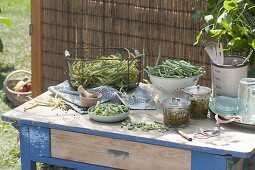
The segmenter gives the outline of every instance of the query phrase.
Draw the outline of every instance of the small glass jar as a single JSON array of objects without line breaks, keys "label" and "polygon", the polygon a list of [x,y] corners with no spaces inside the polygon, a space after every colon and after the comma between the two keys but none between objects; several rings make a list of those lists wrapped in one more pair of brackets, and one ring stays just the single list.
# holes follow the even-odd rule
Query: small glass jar
[{"label": "small glass jar", "polygon": [[196,85],[198,86],[193,86],[185,88],[184,91],[185,94],[187,99],[191,102],[189,110],[190,112],[190,117],[193,119],[203,119],[207,118],[208,112],[208,108],[210,97],[211,89],[207,87]]},{"label": "small glass jar", "polygon": [[171,98],[164,101],[163,102],[163,116],[164,123],[166,126],[173,127],[183,127],[188,125],[189,123],[190,116],[189,111],[190,101],[186,100],[188,99],[180,98]]}]

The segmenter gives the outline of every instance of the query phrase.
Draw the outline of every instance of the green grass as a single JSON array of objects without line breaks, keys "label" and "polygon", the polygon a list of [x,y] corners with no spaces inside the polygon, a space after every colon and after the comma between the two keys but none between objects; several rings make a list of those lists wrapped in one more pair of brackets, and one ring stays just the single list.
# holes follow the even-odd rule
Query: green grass
[{"label": "green grass", "polygon": [[[12,27],[10,28],[0,23],[0,36],[4,44],[4,49],[3,53],[0,53],[0,115],[8,111],[14,107],[8,100],[5,95],[2,91],[3,86],[3,82],[6,76],[11,72],[15,70],[21,69],[25,69],[30,70],[31,66],[31,48],[30,37],[28,33],[28,29],[30,22],[30,0],[0,0],[0,16],[7,17],[12,20]],[[0,120],[0,170],[13,170],[20,169],[20,153],[19,144],[18,131],[9,124]]]}]

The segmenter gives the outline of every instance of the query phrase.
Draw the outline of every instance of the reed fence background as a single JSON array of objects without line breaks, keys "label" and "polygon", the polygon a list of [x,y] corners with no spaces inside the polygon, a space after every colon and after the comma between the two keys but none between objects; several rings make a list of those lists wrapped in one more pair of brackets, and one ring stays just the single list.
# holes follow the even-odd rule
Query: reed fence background
[{"label": "reed fence background", "polygon": [[200,27],[200,23],[192,20],[191,16],[194,9],[203,7],[203,2],[199,0],[112,0],[53,0],[41,0],[41,43],[41,91],[46,91],[48,86],[57,84],[66,79],[64,64],[64,50],[71,47],[96,47],[100,46],[107,47],[133,47],[146,54],[145,61],[145,65],[154,65],[156,60],[159,47],[161,47],[161,60],[170,59],[183,59],[189,61],[194,64],[206,65],[207,74],[200,80],[199,84],[210,86],[210,74],[209,61],[203,49],[199,46],[192,46],[195,41],[195,37]]}]

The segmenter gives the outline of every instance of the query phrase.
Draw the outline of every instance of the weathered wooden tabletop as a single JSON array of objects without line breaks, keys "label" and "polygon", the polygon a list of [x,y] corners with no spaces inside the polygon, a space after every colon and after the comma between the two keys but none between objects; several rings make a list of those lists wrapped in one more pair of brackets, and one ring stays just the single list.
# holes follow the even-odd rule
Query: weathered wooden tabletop
[{"label": "weathered wooden tabletop", "polygon": [[[173,130],[171,130],[165,133],[161,133],[156,131],[145,132],[140,130],[134,131],[129,130],[125,127],[121,128],[121,123],[101,123],[91,120],[88,115],[82,115],[72,111],[65,112],[59,109],[51,110],[53,108],[40,106],[26,111],[26,112],[23,111],[26,104],[24,104],[4,114],[1,119],[12,122],[16,121],[18,123],[31,125],[36,124],[45,127],[81,132],[98,135],[107,136],[129,140],[154,144],[190,150],[198,151],[215,154],[224,155],[230,154],[234,157],[247,158],[254,154],[255,150],[255,130],[246,129],[230,125],[232,124],[221,126],[221,132],[219,136],[212,137],[208,139],[201,139],[193,138],[193,141],[188,141],[180,136]],[[129,118],[133,121],[137,122],[141,121],[148,122],[153,122],[155,121],[162,122],[163,118],[162,110],[160,104],[157,102],[157,110],[131,110]],[[201,130],[211,129],[216,127],[214,119],[205,119],[203,120],[191,120],[190,125],[180,130],[192,136]],[[52,93],[46,92],[37,98],[46,98]]]}]

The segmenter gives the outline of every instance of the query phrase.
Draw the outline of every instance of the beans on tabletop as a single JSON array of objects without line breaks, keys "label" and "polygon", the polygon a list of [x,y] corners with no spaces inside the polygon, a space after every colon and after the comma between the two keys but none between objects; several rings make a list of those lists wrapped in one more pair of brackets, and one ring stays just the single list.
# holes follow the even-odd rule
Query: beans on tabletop
[{"label": "beans on tabletop", "polygon": [[158,122],[149,123],[141,122],[133,122],[129,120],[125,120],[127,121],[123,121],[122,124],[121,128],[125,127],[124,126],[128,128],[128,130],[135,130],[135,131],[139,129],[141,129],[143,131],[151,131],[155,130],[159,132],[164,133],[168,131],[170,129],[162,123]]}]

